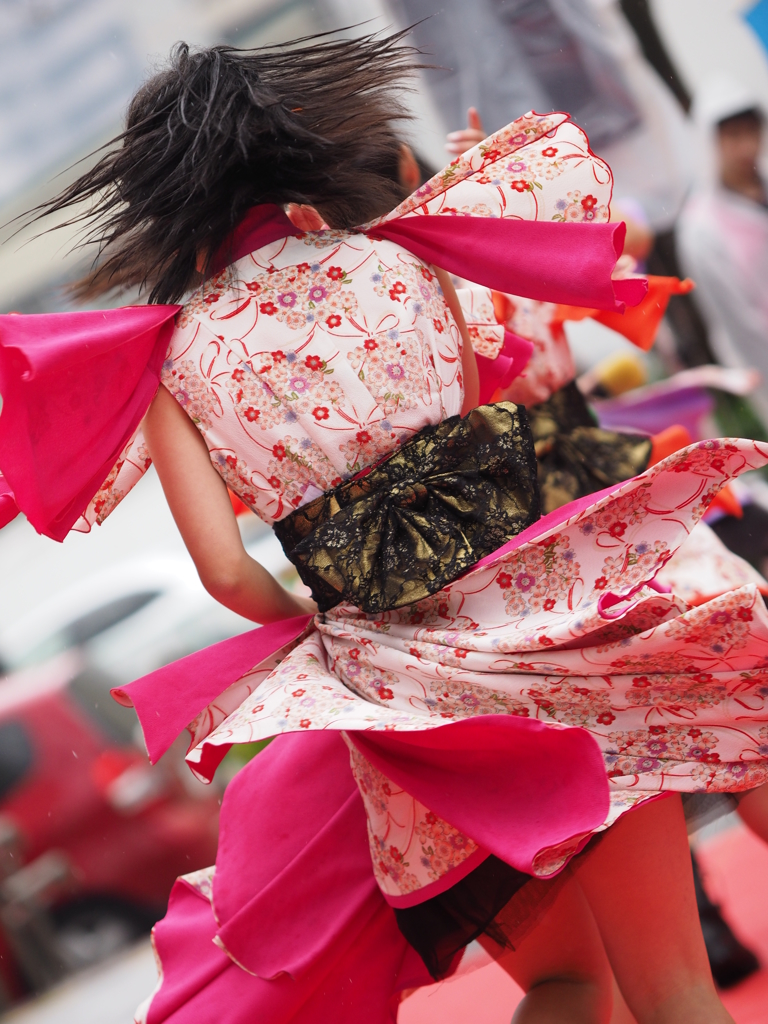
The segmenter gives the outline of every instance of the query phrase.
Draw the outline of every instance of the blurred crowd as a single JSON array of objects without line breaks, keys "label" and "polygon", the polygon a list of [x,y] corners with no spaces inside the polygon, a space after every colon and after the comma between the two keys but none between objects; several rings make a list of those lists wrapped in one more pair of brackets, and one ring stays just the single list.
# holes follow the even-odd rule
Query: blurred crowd
[{"label": "blurred crowd", "polygon": [[[768,440],[768,196],[762,167],[767,111],[749,84],[716,71],[693,94],[675,64],[648,0],[393,0],[391,11],[437,68],[422,79],[447,130],[448,159],[466,151],[525,111],[567,110],[614,172],[615,186],[610,218],[627,224],[624,271],[696,282],[673,291],[649,353],[633,346],[607,325],[508,297],[494,308],[495,319],[534,341],[534,353],[518,400],[534,406],[575,379],[601,427],[646,432],[673,450],[691,440],[726,434]],[[154,770],[146,767],[130,712],[110,706],[108,690],[116,682],[99,661],[99,650],[131,649],[160,622],[176,624],[143,648],[149,661],[124,668],[137,675],[247,626],[235,617],[220,621],[180,570],[149,566],[117,581],[114,574],[83,603],[69,591],[13,631],[0,627],[0,655],[7,678],[0,682],[0,1010],[24,994],[43,989],[74,968],[93,963],[144,931],[161,911],[174,876],[212,861],[219,796],[202,794],[182,780],[180,750]],[[750,474],[718,499],[706,522],[721,542],[765,575],[768,570],[768,482],[759,474]],[[699,909],[715,977],[721,986],[733,985],[759,968],[757,958],[730,930],[696,874]],[[404,188],[415,189],[436,170],[433,147],[417,138],[400,171]],[[50,729],[51,720],[72,719],[67,730]],[[67,731],[66,751],[55,744]]]}]

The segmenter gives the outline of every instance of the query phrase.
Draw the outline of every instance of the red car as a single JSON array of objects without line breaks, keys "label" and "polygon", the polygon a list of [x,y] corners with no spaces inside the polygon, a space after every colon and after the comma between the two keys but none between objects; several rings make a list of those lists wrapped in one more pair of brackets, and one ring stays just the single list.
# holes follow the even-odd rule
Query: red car
[{"label": "red car", "polygon": [[43,988],[67,971],[99,960],[146,930],[162,913],[175,877],[214,862],[216,850],[219,792],[196,785],[174,750],[153,768],[136,742],[138,725],[133,711],[116,705],[108,695],[112,681],[74,648],[43,664],[0,679],[0,1009],[5,986],[5,1002],[26,990]]}]

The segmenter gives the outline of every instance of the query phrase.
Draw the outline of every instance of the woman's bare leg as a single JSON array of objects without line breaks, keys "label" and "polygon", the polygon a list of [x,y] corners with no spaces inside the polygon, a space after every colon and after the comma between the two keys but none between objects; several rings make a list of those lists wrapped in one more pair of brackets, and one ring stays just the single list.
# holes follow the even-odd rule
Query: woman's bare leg
[{"label": "woman's bare leg", "polygon": [[640,1024],[734,1024],[716,994],[697,914],[688,841],[680,797],[672,796],[642,806],[621,818],[603,837],[597,846],[585,857],[576,875],[597,923],[609,959],[628,1006]]},{"label": "woman's bare leg", "polygon": [[[526,993],[513,1018],[514,1024],[609,1024],[612,1004],[612,976],[600,935],[583,893],[575,879],[565,883],[555,901],[534,929],[521,940],[514,951],[503,950],[490,938],[482,937],[479,941],[522,988]],[[496,921],[504,929],[504,911]]]},{"label": "woman's bare leg", "polygon": [[626,1003],[622,994],[614,977],[613,978],[613,1006],[610,1024],[637,1024],[636,1020]]},{"label": "woman's bare leg", "polygon": [[764,784],[757,788],[741,795],[739,799],[738,810],[739,815],[753,832],[766,842],[768,842],[768,784]]}]

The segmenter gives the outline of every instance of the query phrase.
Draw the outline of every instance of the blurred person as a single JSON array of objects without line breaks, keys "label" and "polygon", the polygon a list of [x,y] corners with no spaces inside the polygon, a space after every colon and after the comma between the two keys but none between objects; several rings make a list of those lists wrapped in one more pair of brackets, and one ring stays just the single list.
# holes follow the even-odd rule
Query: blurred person
[{"label": "blurred person", "polygon": [[[759,371],[762,382],[745,403],[728,410],[732,433],[753,421],[752,408],[761,422],[752,429],[760,437],[768,430],[768,301],[765,284],[768,279],[768,199],[759,160],[764,141],[764,111],[753,93],[727,77],[714,78],[697,98],[694,109],[705,146],[701,183],[686,205],[677,228],[680,254],[684,267],[697,281],[696,301],[707,321],[711,348],[717,360],[726,367],[753,367]],[[768,559],[768,513],[755,503],[745,506],[743,519],[726,518],[714,527],[728,546],[762,568]]]},{"label": "blurred person", "polygon": [[761,372],[762,384],[751,398],[764,426],[768,426],[768,302],[765,285],[768,275],[768,196],[758,162],[764,140],[764,112],[755,96],[732,80],[716,78],[697,99],[695,111],[710,151],[709,181],[701,184],[685,206],[678,228],[681,259],[687,271],[698,280],[697,300],[708,321],[711,345],[717,360],[726,366],[753,367]]},{"label": "blurred person", "polygon": [[[744,790],[758,818],[766,801],[761,710],[740,707],[740,737],[754,757],[737,758],[721,688],[711,690],[706,729],[697,729],[699,664],[712,666],[737,620],[742,662],[755,664],[767,614],[752,587],[723,595],[689,622],[686,602],[648,586],[729,476],[768,461],[768,451],[747,441],[686,449],[620,487],[540,521],[533,442],[523,407],[505,401],[478,406],[479,380],[468,331],[447,270],[506,292],[614,310],[639,299],[638,281],[610,278],[622,229],[607,224],[611,174],[566,115],[524,117],[491,136],[481,168],[461,161],[390,212],[393,165],[402,159],[397,91],[416,58],[395,36],[255,51],[177,49],[169,66],[147,82],[130,107],[126,131],[92,169],[44,209],[81,211],[103,246],[81,295],[144,284],[154,304],[65,318],[5,317],[0,462],[4,519],[18,506],[40,530],[60,540],[77,521],[102,522],[153,460],[177,523],[205,585],[223,604],[266,626],[120,689],[119,699],[134,702],[153,754],[187,724],[193,735],[189,763],[209,777],[226,746],[278,735],[226,790],[217,868],[180,880],[155,937],[164,977],[145,1020],[387,1020],[400,993],[453,971],[466,943],[477,937],[525,988],[516,1021],[607,1021],[611,1012],[611,967],[639,1024],[731,1020],[716,997],[700,933],[679,789]],[[315,600],[290,594],[244,552],[225,484],[275,529]],[[690,701],[685,729],[660,718],[654,679],[671,667]],[[548,170],[534,196],[512,165],[523,159]],[[282,214],[289,203],[330,227],[303,231]],[[677,509],[674,521],[650,502],[651,492]],[[719,674],[745,685],[744,674],[724,665]]]}]

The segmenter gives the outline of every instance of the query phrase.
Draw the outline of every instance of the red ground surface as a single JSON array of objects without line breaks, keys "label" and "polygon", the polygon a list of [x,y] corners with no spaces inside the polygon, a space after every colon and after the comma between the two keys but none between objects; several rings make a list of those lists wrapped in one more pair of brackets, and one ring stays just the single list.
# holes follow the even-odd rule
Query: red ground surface
[{"label": "red ground surface", "polygon": [[[719,902],[727,919],[740,938],[754,950],[765,966],[760,972],[721,996],[737,1024],[768,1024],[768,847],[744,828],[736,827],[715,837],[698,849],[699,859],[712,898]],[[507,975],[493,963],[460,978],[420,990],[404,1002],[397,1017],[399,1024],[508,1024],[522,993]]]}]

